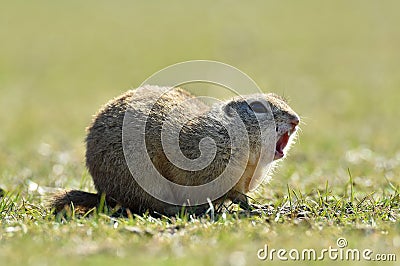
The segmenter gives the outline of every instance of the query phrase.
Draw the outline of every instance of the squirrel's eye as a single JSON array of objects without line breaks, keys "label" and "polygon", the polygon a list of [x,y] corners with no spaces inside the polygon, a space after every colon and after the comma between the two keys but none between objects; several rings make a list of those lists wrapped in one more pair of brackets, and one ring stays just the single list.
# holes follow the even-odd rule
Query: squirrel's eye
[{"label": "squirrel's eye", "polygon": [[255,101],[250,104],[251,109],[255,112],[258,113],[267,113],[268,111],[266,107],[261,102]]}]

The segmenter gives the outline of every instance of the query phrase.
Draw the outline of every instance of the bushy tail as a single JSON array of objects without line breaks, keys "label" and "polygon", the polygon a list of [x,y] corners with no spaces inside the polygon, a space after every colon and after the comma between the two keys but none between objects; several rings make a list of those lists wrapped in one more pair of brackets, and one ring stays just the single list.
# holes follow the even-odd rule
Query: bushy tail
[{"label": "bushy tail", "polygon": [[50,200],[50,207],[54,208],[56,212],[61,212],[64,208],[71,206],[71,202],[75,208],[82,212],[86,212],[93,208],[98,206],[100,202],[100,198],[101,198],[99,194],[91,193],[78,190],[71,190],[69,191],[64,191],[54,194]]}]

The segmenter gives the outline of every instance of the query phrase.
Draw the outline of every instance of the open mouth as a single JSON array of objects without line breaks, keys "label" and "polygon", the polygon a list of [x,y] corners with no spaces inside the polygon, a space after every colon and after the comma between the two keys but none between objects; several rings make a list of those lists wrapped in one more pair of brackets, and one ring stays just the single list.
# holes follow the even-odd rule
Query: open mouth
[{"label": "open mouth", "polygon": [[[284,150],[287,145],[289,141],[290,136],[296,131],[296,128],[299,123],[299,119],[297,117],[293,117],[295,118],[290,122],[292,128],[284,133],[285,134],[281,135],[276,143],[275,153],[274,156],[274,160],[276,160],[280,159],[284,157]],[[277,133],[278,132],[278,128],[276,128]]]},{"label": "open mouth", "polygon": [[289,141],[290,136],[296,131],[296,127],[298,123],[296,120],[296,123],[292,123],[293,126],[291,130],[287,131],[280,137],[276,143],[274,158],[274,160],[281,159],[283,156],[284,158],[284,150],[287,145]]},{"label": "open mouth", "polygon": [[287,145],[289,140],[290,135],[289,131],[287,131],[279,138],[276,144],[274,159],[275,160],[282,158],[284,155],[284,149]]}]

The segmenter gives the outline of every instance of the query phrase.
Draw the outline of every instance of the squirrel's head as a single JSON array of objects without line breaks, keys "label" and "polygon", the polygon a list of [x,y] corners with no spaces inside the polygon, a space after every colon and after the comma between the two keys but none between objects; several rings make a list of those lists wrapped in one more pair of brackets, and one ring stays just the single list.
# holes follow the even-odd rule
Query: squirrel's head
[{"label": "squirrel's head", "polygon": [[233,149],[239,153],[246,153],[246,147],[250,148],[249,149],[247,165],[246,169],[252,169],[251,174],[247,174],[240,180],[236,186],[236,190],[245,193],[254,189],[261,183],[264,178],[268,177],[275,160],[283,158],[287,152],[294,137],[300,120],[298,116],[288,105],[284,99],[274,94],[252,94],[237,97],[225,102],[220,106],[225,118],[224,120],[228,127],[234,128],[233,132],[245,132],[248,134],[239,133],[235,133],[233,137],[240,138],[239,145]]},{"label": "squirrel's head", "polygon": [[[274,138],[275,150],[273,156],[273,161],[284,157],[285,153],[290,145],[288,145],[293,139],[300,120],[299,116],[292,110],[283,98],[273,93],[268,94],[255,94],[240,96],[234,98],[224,103],[223,109],[227,117],[231,119],[237,114],[246,127],[249,137],[250,143],[250,147],[255,149],[254,152],[259,152],[256,148],[261,147],[260,142],[268,143]],[[236,123],[235,119],[233,119],[232,123]]]}]

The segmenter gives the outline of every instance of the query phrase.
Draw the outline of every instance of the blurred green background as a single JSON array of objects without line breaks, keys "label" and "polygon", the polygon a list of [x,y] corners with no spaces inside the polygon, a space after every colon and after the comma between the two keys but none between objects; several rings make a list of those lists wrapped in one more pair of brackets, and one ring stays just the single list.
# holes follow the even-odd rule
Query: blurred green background
[{"label": "blurred green background", "polygon": [[[373,192],[394,193],[387,181],[399,184],[400,154],[399,106],[400,100],[400,1],[393,1],[232,1],[57,1],[41,0],[36,1],[2,1],[0,9],[0,187],[25,193],[35,191],[35,182],[43,186],[94,189],[84,166],[84,147],[85,129],[100,106],[128,89],[137,87],[154,72],[175,63],[196,59],[216,60],[235,66],[250,76],[266,92],[275,92],[289,98],[291,107],[302,116],[303,123],[299,139],[287,160],[283,162],[270,183],[256,193],[260,199],[284,198],[288,185],[305,193],[325,188],[326,181],[338,195],[346,194],[349,168],[352,175],[356,192],[362,197]],[[327,232],[314,225],[297,228],[295,223],[272,226],[252,227],[253,222],[238,220],[239,230],[224,226],[217,230],[202,228],[194,233],[200,237],[201,246],[195,243],[191,235],[182,233],[182,245],[191,247],[186,258],[193,256],[202,260],[182,260],[185,264],[211,260],[199,246],[210,252],[225,250],[221,257],[239,247],[253,263],[256,259],[252,252],[268,239],[274,244],[290,248],[299,239],[326,246],[340,236],[351,235],[350,243],[383,248],[388,252],[399,251],[398,222],[365,228],[357,224],[349,229],[332,226]],[[98,225],[92,220],[83,221],[84,227],[71,223],[58,232],[59,224],[47,223],[39,218],[23,222],[28,224],[27,235],[24,228],[16,237],[6,232],[0,236],[4,256],[14,262],[30,261],[30,257],[25,257],[25,251],[32,249],[37,263],[43,266],[41,252],[56,256],[81,254],[76,244],[91,238],[89,247],[101,244],[93,253],[103,255],[92,259],[92,264],[110,255],[110,262],[120,250],[149,262],[160,247],[165,256],[176,251],[176,243],[167,236],[160,239],[126,235],[115,230],[105,221],[92,238],[89,232]],[[42,203],[39,198],[28,196],[33,205]],[[69,247],[78,251],[64,252],[63,245]],[[61,260],[60,264],[69,264],[69,260]],[[10,218],[16,225],[21,221]],[[152,224],[143,222],[145,228]],[[233,266],[238,261],[233,256]]]},{"label": "blurred green background", "polygon": [[239,68],[253,78],[263,90],[276,92],[289,98],[291,106],[302,116],[305,123],[298,143],[293,151],[293,157],[309,163],[334,164],[349,150],[362,146],[388,157],[394,157],[400,148],[398,124],[400,93],[400,20],[398,15],[399,5],[397,1],[374,2],[370,1],[257,1],[250,3],[231,1],[167,1],[119,1],[115,3],[108,1],[13,1],[3,3],[0,12],[0,166],[3,171],[3,183],[10,185],[18,165],[31,169],[34,179],[41,180],[37,151],[44,142],[56,150],[70,150],[77,161],[83,161],[85,128],[99,107],[113,97],[132,87],[136,87],[151,74],[174,63],[195,59],[205,59],[221,61]]}]

